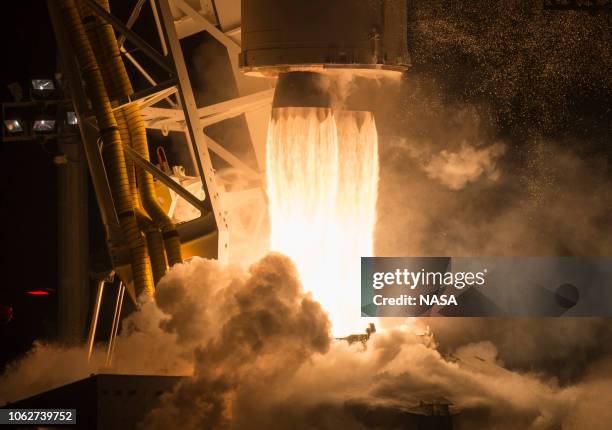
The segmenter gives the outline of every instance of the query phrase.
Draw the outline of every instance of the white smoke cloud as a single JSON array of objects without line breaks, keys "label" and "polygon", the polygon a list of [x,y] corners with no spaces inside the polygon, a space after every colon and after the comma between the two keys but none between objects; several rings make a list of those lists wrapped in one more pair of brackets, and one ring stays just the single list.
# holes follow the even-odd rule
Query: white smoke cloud
[{"label": "white smoke cloud", "polygon": [[482,178],[494,181],[499,178],[500,172],[496,163],[499,158],[505,153],[506,149],[504,145],[500,143],[495,143],[486,147],[475,147],[464,143],[457,151],[453,151],[444,149],[437,154],[431,157],[422,168],[431,179],[437,180],[442,184],[453,190],[458,190],[463,188],[468,184],[476,181]]},{"label": "white smoke cloud", "polygon": [[330,68],[331,69],[314,70],[328,78],[321,81],[322,88],[329,93],[331,108],[335,110],[364,110],[368,111],[372,110],[372,106],[368,106],[371,100],[364,100],[363,87],[372,87],[380,90],[383,85],[399,88],[401,77],[401,73],[370,69],[344,69],[340,68],[336,69]]},{"label": "white smoke cloud", "polygon": [[[267,290],[261,294],[249,294],[244,306],[234,307],[233,299],[221,303],[220,310],[229,314],[206,336],[194,333],[193,339],[204,339],[194,351],[194,376],[164,398],[161,406],[148,417],[142,428],[165,428],[171,424],[187,428],[229,428],[246,430],[266,428],[285,429],[333,429],[394,428],[386,425],[388,415],[417,409],[420,402],[447,399],[460,414],[456,421],[460,428],[484,427],[498,429],[556,429],[577,418],[572,413],[580,402],[577,393],[584,389],[580,386],[561,388],[555,380],[541,375],[508,371],[497,357],[497,348],[490,341],[461,345],[451,356],[443,356],[421,322],[413,320],[374,335],[366,346],[329,341],[329,326],[319,307],[299,290],[291,263],[276,255],[261,261],[252,273],[254,278],[234,286],[235,292],[225,292],[231,297],[239,297],[255,285]],[[196,279],[207,279],[207,270],[217,270],[208,261],[191,274],[191,280],[178,277],[164,287],[170,292],[182,291]],[[181,298],[168,316],[172,319],[197,299],[194,295],[170,294]],[[189,328],[194,321],[185,321],[173,327],[176,332]],[[299,315],[305,303],[315,311]],[[291,311],[285,307],[289,303],[301,305]],[[601,398],[609,398],[610,393],[603,390]],[[277,299],[279,288],[287,294]],[[250,301],[257,296],[261,303]]]},{"label": "white smoke cloud", "polygon": [[[330,340],[330,322],[320,305],[302,290],[297,272],[290,259],[271,253],[247,271],[198,258],[174,267],[158,285],[157,303],[147,302],[125,321],[112,369],[104,370],[116,373],[182,374],[191,376],[162,398],[160,404],[143,422],[142,427],[154,429],[175,426],[188,429],[337,429],[396,428],[405,413],[419,408],[420,402],[449,401],[454,412],[456,428],[527,429],[539,430],[578,429],[587,421],[593,430],[606,429],[605,421],[596,421],[590,414],[607,417],[611,414],[605,404],[612,399],[610,360],[593,364],[582,382],[562,387],[556,379],[539,372],[520,372],[508,370],[498,356],[497,347],[489,341],[464,342],[444,355],[422,320],[411,319],[373,335],[366,346]],[[1,381],[0,401],[12,400],[86,376],[99,368],[104,351],[99,351],[92,365],[85,364],[83,349],[39,345],[25,359],[12,365]]]},{"label": "white smoke cloud", "polygon": [[[287,258],[276,254],[271,254],[252,266],[249,273],[227,271],[215,262],[197,259],[170,274],[159,284],[158,305],[168,316],[160,325],[166,330],[176,334],[179,343],[193,347],[194,378],[181,384],[173,394],[164,399],[162,408],[153,411],[146,428],[162,428],[179,423],[186,428],[219,428],[231,422],[229,397],[250,380],[260,380],[272,385],[288,379],[313,354],[326,352],[329,347],[329,321],[319,304],[303,293],[295,267]],[[193,411],[194,402],[200,407]]]},{"label": "white smoke cloud", "polygon": [[22,358],[18,361],[8,365],[4,374],[0,376],[0,406],[8,402],[13,402],[37,393],[42,392],[85,377],[96,369],[96,365],[87,363],[85,350],[82,346],[69,348],[57,345],[35,342],[31,350]]}]

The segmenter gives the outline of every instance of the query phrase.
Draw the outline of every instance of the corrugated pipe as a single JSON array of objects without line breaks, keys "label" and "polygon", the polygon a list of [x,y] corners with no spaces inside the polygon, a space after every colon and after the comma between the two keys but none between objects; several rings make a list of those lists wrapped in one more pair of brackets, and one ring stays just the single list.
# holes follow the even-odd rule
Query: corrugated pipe
[{"label": "corrugated pipe", "polygon": [[[125,157],[131,194],[132,202],[139,227],[146,237],[148,252],[152,269],[152,273],[155,285],[166,272],[167,266],[163,241],[160,231],[151,220],[142,207],[140,201],[133,161],[129,157]],[[93,49],[97,57],[102,63],[103,71],[102,75],[108,92],[108,87],[115,88],[116,86],[108,81],[113,75],[113,71],[109,69],[109,61],[105,60],[107,51],[104,47],[97,30],[96,20],[91,11],[82,1],[79,5],[80,12],[82,16],[87,17],[85,27],[87,33]],[[123,145],[128,145],[132,146],[129,128],[125,117],[124,108],[120,109],[115,109],[114,112]]]},{"label": "corrugated pipe", "polygon": [[[163,239],[161,233],[141,206],[137,185],[133,161],[129,157],[125,158],[132,201],[136,218],[140,229],[145,235],[154,284],[155,286],[166,272],[167,268]],[[103,71],[102,76],[105,81],[105,85],[108,91],[116,89],[117,85],[110,80],[116,75],[109,66],[116,64],[108,60],[109,56],[113,52],[113,48],[106,49],[100,35],[98,20],[88,6],[79,1],[79,9],[85,23],[85,28],[95,54]],[[132,145],[128,126],[123,109],[114,109],[115,120],[116,118],[123,145]],[[111,99],[116,97],[116,93],[111,93]],[[127,90],[131,91],[131,85]]]},{"label": "corrugated pipe", "polygon": [[153,279],[146,245],[138,226],[130,194],[129,181],[122,142],[100,70],[91,45],[86,33],[74,0],[63,0],[59,2],[68,32],[70,40],[80,65],[88,96],[95,114],[103,143],[103,155],[108,175],[111,191],[121,227],[129,249],[132,273],[137,294],[144,292],[152,296],[154,289]]},{"label": "corrugated pipe", "polygon": [[[126,156],[126,164],[132,200],[136,217],[139,227],[145,236],[153,274],[154,284],[156,285],[166,272],[167,266],[162,234],[142,208],[138,190],[134,163],[132,159]],[[132,146],[129,130],[123,109],[115,110],[115,116],[118,126],[123,144]]]},{"label": "corrugated pipe", "polygon": [[[161,230],[165,246],[168,261],[171,266],[182,262],[181,243],[175,226],[158,202],[152,175],[147,172],[143,169],[137,169],[136,171],[141,200],[144,207],[147,212]],[[131,137],[132,147],[149,161],[149,154],[146,133],[146,129],[138,106],[133,104],[125,107],[126,118],[128,123]]]},{"label": "corrugated pipe", "polygon": [[[120,100],[132,94],[133,90],[119,50],[114,31],[111,25],[99,19],[93,19],[92,24],[95,28],[100,44],[98,59],[103,65],[103,76],[107,85],[111,100]],[[182,261],[180,238],[174,224],[159,204],[156,193],[152,175],[143,169],[137,168],[136,175],[141,204],[149,216],[162,233],[168,262],[171,266]],[[126,119],[130,135],[131,147],[147,160],[150,159],[145,125],[137,104],[127,104],[121,109]],[[108,0],[96,0],[105,10],[110,11]]]},{"label": "corrugated pipe", "polygon": [[152,270],[154,283],[156,285],[166,272],[166,258],[164,252],[164,243],[162,235],[160,231],[142,209],[138,208],[135,212],[139,227],[145,235],[148,249],[151,260]]}]

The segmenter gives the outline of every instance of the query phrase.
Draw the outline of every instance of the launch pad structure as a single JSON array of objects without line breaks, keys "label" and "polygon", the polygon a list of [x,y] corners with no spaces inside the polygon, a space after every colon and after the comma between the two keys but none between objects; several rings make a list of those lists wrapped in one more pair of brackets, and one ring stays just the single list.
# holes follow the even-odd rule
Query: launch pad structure
[{"label": "launch pad structure", "polygon": [[[239,70],[238,57],[240,50],[240,1],[221,2],[213,7],[212,2],[187,2],[183,0],[148,1],[154,20],[150,25],[156,27],[161,53],[131,29],[145,4],[139,0],[126,23],[106,11],[95,1],[84,0],[101,18],[112,25],[121,40],[131,43],[143,58],[139,60],[122,45],[120,50],[126,59],[151,85],[135,93],[122,103],[137,103],[147,129],[160,131],[165,135],[178,132],[184,136],[197,182],[201,183],[205,197],[202,201],[173,177],[125,145],[126,156],[131,158],[135,165],[153,175],[156,181],[169,189],[174,203],[181,199],[189,204],[199,216],[176,225],[185,258],[196,255],[228,262],[230,257],[230,227],[228,221],[228,206],[246,201],[259,212],[250,217],[250,225],[236,226],[235,231],[259,231],[265,217],[265,193],[264,174],[266,127],[274,91],[274,80],[244,76]],[[98,286],[94,311],[100,308],[99,299],[110,275],[116,272],[130,288],[129,254],[111,192],[108,175],[99,145],[99,133],[69,38],[57,2],[50,0],[48,6],[60,54],[63,78],[67,80],[81,132],[82,147],[89,170],[102,222],[111,265],[96,275]],[[197,107],[180,40],[204,31],[225,47],[232,69],[232,76],[218,76],[219,81],[227,80],[236,87],[239,97],[202,107]],[[206,134],[203,128],[239,116],[244,116],[258,167],[253,168]],[[88,309],[88,303],[76,302],[83,295],[75,294],[75,290],[81,289],[84,282],[73,266],[73,273],[64,273],[59,277],[73,282],[60,288],[60,300],[67,312],[60,313],[60,326],[67,327],[68,338],[78,337],[74,333],[82,329],[82,309]],[[211,152],[248,180],[241,187],[226,192],[212,165]],[[168,79],[158,82],[151,77],[153,73],[144,66],[145,62],[157,72],[166,74]],[[91,325],[89,344],[93,345],[95,322]],[[74,228],[76,220],[65,219]],[[135,299],[134,289],[128,290]]]},{"label": "launch pad structure", "polygon": [[[194,216],[175,222],[183,258],[198,256],[228,262],[232,260],[234,235],[260,232],[266,217],[266,143],[268,122],[274,99],[277,78],[295,73],[358,69],[401,73],[409,67],[406,30],[408,14],[406,0],[377,0],[369,2],[315,0],[296,3],[276,0],[137,0],[127,21],[118,18],[99,0],[80,0],[80,5],[93,13],[98,21],[113,28],[121,56],[132,72],[150,84],[112,103],[113,113],[136,105],[147,128],[167,136],[176,133],[182,137],[172,142],[183,142],[189,155],[191,177],[180,169],[172,171],[150,161],[128,144],[123,147],[125,157],[136,169],[152,176],[168,203],[165,208],[171,213],[179,202],[190,207]],[[112,172],[103,156],[101,136],[108,131],[100,127],[83,72],[60,1],[47,0],[61,62],[61,76],[68,89],[78,121],[81,142],[70,146],[74,160],[85,159],[100,213],[110,264],[93,271],[97,289],[93,306],[81,291],[89,282],[89,274],[82,270],[83,258],[73,258],[79,251],[68,252],[72,243],[83,244],[87,239],[74,233],[86,231],[83,218],[68,209],[63,218],[65,252],[60,255],[60,261],[59,314],[60,339],[69,343],[79,342],[91,308],[87,349],[90,358],[95,344],[105,286],[118,284],[106,364],[110,367],[126,290],[129,298],[136,301],[134,265],[130,258],[130,247],[122,225],[122,213],[114,196]],[[87,416],[77,422],[77,428],[133,428],[151,409],[162,394],[172,390],[180,377],[99,374],[13,403],[9,407],[74,407],[86,412]],[[205,106],[198,106],[184,52],[185,40],[204,31],[225,49],[232,73],[215,77],[221,83],[235,89],[234,95]],[[378,411],[358,417],[367,425],[423,430],[453,428],[447,404],[426,404],[417,412]],[[248,131],[249,151],[254,154],[255,166],[207,134],[205,129],[233,118],[243,118]],[[157,36],[155,43],[136,32],[134,26],[145,7],[149,8],[150,28],[154,28]],[[229,186],[213,164],[213,159],[220,159],[243,179]],[[69,188],[84,178],[65,177],[67,209],[77,204],[84,195]],[[252,213],[246,225],[237,225],[241,218],[235,214],[246,201]],[[129,400],[132,415],[120,417],[121,403]]]},{"label": "launch pad structure", "polygon": [[[291,75],[318,76],[320,72],[336,70],[402,73],[410,64],[407,46],[407,0],[378,0],[371,2],[338,1],[331,4],[323,0],[301,3],[289,3],[276,0],[148,0],[137,0],[127,22],[123,22],[98,0],[81,0],[80,7],[90,13],[87,21],[96,20],[102,25],[112,26],[122,58],[150,85],[113,101],[112,110],[116,115],[136,104],[147,130],[182,135],[183,139],[173,139],[173,145],[186,144],[193,174],[187,182],[197,186],[187,190],[181,170],[172,172],[149,161],[131,145],[122,145],[126,162],[154,178],[158,191],[172,201],[167,209],[169,216],[178,202],[186,204],[195,215],[175,222],[183,258],[198,256],[229,262],[233,257],[237,235],[254,243],[266,220],[267,210],[265,175],[267,126],[273,102],[281,99],[275,92],[277,77],[292,83]],[[89,332],[88,348],[91,355],[104,286],[116,275],[120,280],[112,332],[119,324],[124,291],[136,303],[136,279],[140,269],[134,272],[133,247],[122,223],[125,212],[121,213],[113,185],[117,180],[102,152],[101,135],[108,130],[99,130],[93,105],[89,101],[92,88],[84,84],[82,68],[59,1],[47,1],[61,59],[62,76],[67,83],[78,121],[84,153],[100,213],[110,264],[93,271],[98,285]],[[186,39],[204,32],[223,48],[232,73],[215,76],[215,82],[235,89],[234,93],[213,104],[198,107],[182,44]],[[79,338],[86,316],[88,297],[78,293],[88,281],[83,279],[82,261],[64,249],[65,259],[59,292],[61,337],[69,341]],[[209,136],[205,129],[229,119],[243,117],[251,146],[236,154]],[[151,8],[149,28],[155,28],[158,41],[147,40],[132,30],[146,4]],[[213,164],[214,155],[243,179],[228,185]],[[78,230],[79,220],[68,211],[62,218],[67,234]],[[302,91],[297,91],[296,107],[309,102]],[[247,152],[254,155],[256,166],[241,157]],[[245,219],[240,213],[246,206],[251,215]],[[81,197],[75,193],[69,208]],[[201,183],[201,193],[193,193]],[[64,242],[84,242],[73,238]],[[156,81],[152,75],[166,77]]]}]

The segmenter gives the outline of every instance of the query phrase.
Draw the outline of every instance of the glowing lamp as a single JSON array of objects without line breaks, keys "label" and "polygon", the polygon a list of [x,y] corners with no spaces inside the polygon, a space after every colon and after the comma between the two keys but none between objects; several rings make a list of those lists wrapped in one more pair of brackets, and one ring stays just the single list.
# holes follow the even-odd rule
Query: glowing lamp
[{"label": "glowing lamp", "polygon": [[6,128],[9,133],[15,133],[22,132],[23,130],[23,126],[21,121],[17,119],[7,119],[9,120],[4,120],[4,124]]}]

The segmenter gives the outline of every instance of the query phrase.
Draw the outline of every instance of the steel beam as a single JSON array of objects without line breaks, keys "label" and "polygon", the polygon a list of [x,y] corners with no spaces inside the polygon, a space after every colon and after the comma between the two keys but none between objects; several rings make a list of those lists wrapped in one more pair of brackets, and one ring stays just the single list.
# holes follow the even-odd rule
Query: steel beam
[{"label": "steel beam", "polygon": [[198,210],[204,212],[208,209],[204,202],[196,197],[191,193],[158,168],[143,157],[137,152],[129,146],[125,146],[124,151],[139,167],[144,169],[157,178]]},{"label": "steel beam", "polygon": [[[210,22],[192,7],[188,10],[184,0],[172,0],[174,6],[188,15],[176,21],[175,25],[179,38],[184,38],[202,31],[207,31],[224,44],[228,49],[228,56],[231,64],[233,75],[238,91],[241,96],[265,89],[274,88],[274,82],[268,79],[249,77],[243,75],[239,70],[238,57],[235,47],[241,45],[240,8],[240,0],[224,0],[215,2],[217,16],[222,32],[214,25],[211,29]],[[245,117],[258,165],[258,170],[263,170],[265,166],[265,146],[267,123],[269,112],[261,110],[255,110],[246,112]],[[179,129],[169,125],[163,124],[163,130]]]},{"label": "steel beam", "polygon": [[[146,70],[125,48],[121,47],[121,52],[132,64],[150,84],[157,87],[158,83],[151,76]],[[165,97],[166,101],[174,108],[178,106],[170,97]]]},{"label": "steel beam", "polygon": [[[137,4],[134,6],[126,24],[127,27],[131,29],[136,21],[140,15],[143,5],[146,0],[138,0]],[[125,35],[121,35],[118,39],[118,44],[120,48],[124,48],[123,47],[126,37]]]},{"label": "steel beam", "polygon": [[[178,39],[183,39],[206,30],[201,24],[203,24],[198,20],[194,20],[192,16],[187,15],[174,22],[177,32]],[[231,39],[236,44],[240,47],[241,28],[239,26],[225,32],[225,35]],[[203,17],[209,22],[210,22],[205,16]],[[200,15],[202,13],[195,11]],[[217,29],[217,26],[212,23],[213,24]]]},{"label": "steel beam", "polygon": [[115,304],[115,309],[107,349],[106,366],[109,367],[112,365],[112,358],[115,347],[118,332],[121,320],[122,309],[125,292],[125,287],[123,282],[119,281],[117,296]]},{"label": "steel beam", "polygon": [[106,280],[99,280],[97,289],[96,298],[92,315],[87,341],[87,356],[88,362],[90,361],[92,356],[99,317],[100,311],[104,290]]},{"label": "steel beam", "polygon": [[86,326],[90,291],[88,229],[88,176],[84,153],[82,145],[78,138],[58,138],[58,148],[65,157],[65,163],[58,164],[58,196],[57,200],[58,216],[58,338],[67,344],[80,343]]},{"label": "steel beam", "polygon": [[173,93],[174,95],[177,91],[176,85],[156,93],[144,99],[138,101],[140,108],[143,109],[153,105],[165,99],[166,101],[171,102],[169,98]]},{"label": "steel beam", "polygon": [[150,5],[154,18],[156,24],[156,28],[158,35],[161,47],[162,47],[162,52],[164,56],[167,56],[168,52],[165,40],[163,34],[156,5],[154,0],[149,0]]},{"label": "steel beam", "polygon": [[[271,106],[274,94],[274,89],[269,89],[245,96],[203,107],[198,109],[198,114],[205,126],[255,110],[267,106]],[[144,121],[149,121],[148,128],[158,129],[169,122],[173,122],[177,123],[172,129],[178,131],[182,128],[182,121],[184,121],[184,115],[181,109],[156,108],[152,107],[142,110]]]},{"label": "steel beam", "polygon": [[108,12],[94,0],[83,0],[102,19],[110,24],[119,32],[123,35],[140,50],[166,71],[172,73],[173,69],[164,56],[162,55],[128,27],[118,18]]},{"label": "steel beam", "polygon": [[174,79],[170,79],[164,82],[163,82],[135,93],[125,99],[121,100],[122,104],[141,100],[167,90],[176,86],[176,82]]},{"label": "steel beam", "polygon": [[[77,117],[83,145],[97,201],[109,248],[123,246],[123,236],[116,213],[102,157],[97,143],[98,131],[87,119],[89,113],[88,100],[84,90],[75,55],[70,44],[57,2],[53,0],[48,0],[47,3],[59,50],[63,74],[69,84],[71,96]],[[111,255],[116,254],[111,251]]]},{"label": "steel beam", "polygon": [[191,145],[191,152],[195,163],[196,169],[200,176],[207,199],[204,201],[204,205],[212,210],[219,234],[218,257],[222,261],[227,260],[228,247],[227,238],[229,229],[225,213],[215,179],[215,174],[199,117],[194,96],[181,46],[174,25],[174,20],[168,0],[158,0],[159,13],[163,31],[168,49],[174,65],[174,74],[177,80],[178,93],[182,108],[184,112],[188,141]]},{"label": "steel beam", "polygon": [[215,152],[218,156],[231,165],[231,166],[240,170],[248,176],[249,176],[251,180],[260,180],[265,179],[263,175],[257,172],[252,169],[229,151],[217,142],[205,134],[205,138],[209,147],[211,151]]},{"label": "steel beam", "polygon": [[183,0],[173,0],[173,4],[186,14],[198,24],[206,31],[214,37],[228,49],[230,55],[237,54],[240,52],[241,48],[234,40],[229,37],[222,31],[212,24],[204,17]]}]

